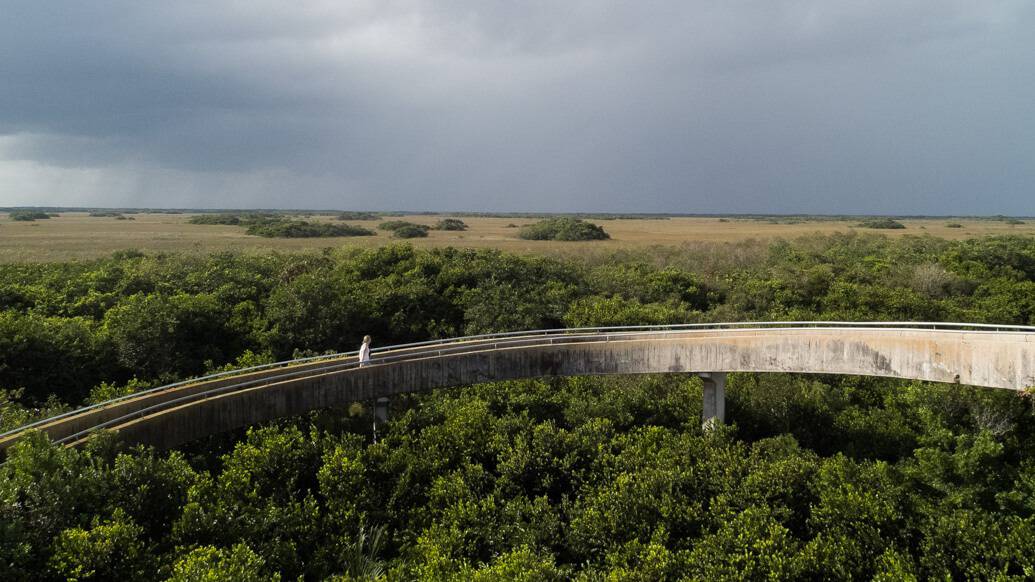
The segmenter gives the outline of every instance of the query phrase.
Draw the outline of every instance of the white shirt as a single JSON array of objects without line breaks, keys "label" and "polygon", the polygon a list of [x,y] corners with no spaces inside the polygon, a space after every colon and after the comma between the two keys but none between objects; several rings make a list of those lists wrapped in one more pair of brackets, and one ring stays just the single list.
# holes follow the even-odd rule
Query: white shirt
[{"label": "white shirt", "polygon": [[368,343],[363,343],[359,351],[359,363],[370,363],[370,347]]}]

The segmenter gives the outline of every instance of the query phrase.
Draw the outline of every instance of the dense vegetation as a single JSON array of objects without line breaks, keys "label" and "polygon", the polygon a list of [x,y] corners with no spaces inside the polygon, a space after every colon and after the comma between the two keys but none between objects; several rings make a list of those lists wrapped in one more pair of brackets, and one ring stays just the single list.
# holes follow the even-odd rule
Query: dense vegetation
[{"label": "dense vegetation", "polygon": [[336,237],[371,236],[375,234],[372,230],[357,226],[345,224],[317,223],[300,220],[270,220],[253,223],[247,229],[247,234],[268,237],[293,238]]},{"label": "dense vegetation", "polygon": [[26,210],[22,210],[18,211],[11,211],[8,218],[13,221],[32,221],[51,218],[58,215],[49,214],[45,212]]},{"label": "dense vegetation", "polygon": [[337,220],[346,221],[371,221],[381,219],[380,215],[371,212],[351,211],[343,211],[338,214],[336,218]]},{"label": "dense vegetation", "polygon": [[388,231],[393,231],[405,227],[419,227],[425,225],[421,225],[407,221],[401,220],[391,220],[383,222],[378,225],[378,229]]},{"label": "dense vegetation", "polygon": [[288,220],[286,215],[271,213],[254,212],[241,214],[219,212],[195,215],[188,219],[188,223],[202,225],[233,225],[248,226]]},{"label": "dense vegetation", "polygon": [[[679,376],[510,382],[443,391],[393,401],[392,419],[372,443],[369,410],[324,411],[196,444],[180,452],[126,451],[106,438],[83,451],[65,450],[33,438],[20,445],[0,471],[0,579],[287,579],[384,575],[391,579],[656,579],[1031,578],[1035,573],[1035,413],[1029,399],[1008,392],[875,379],[738,374],[730,376],[727,415],[733,426],[706,433],[700,431],[700,382]],[[10,428],[37,413],[223,367],[355,347],[367,332],[381,345],[436,337],[540,327],[758,319],[923,319],[1035,324],[1035,238],[1005,237],[950,242],[931,238],[840,235],[778,242],[709,246],[564,260],[455,249],[421,251],[407,246],[288,255],[120,255],[92,262],[0,266],[0,388],[0,423]]]},{"label": "dense vegetation", "polygon": [[446,218],[437,222],[432,228],[436,230],[451,231],[462,231],[467,230],[468,226],[463,220],[455,218]]},{"label": "dense vegetation", "polygon": [[216,213],[212,214],[204,214],[193,216],[187,221],[191,224],[204,225],[238,225],[242,224],[242,218],[235,214]]},{"label": "dense vegetation", "polygon": [[519,232],[519,237],[523,239],[532,240],[580,241],[609,239],[609,235],[599,226],[580,219],[564,217],[546,219],[524,227]]},{"label": "dense vegetation", "polygon": [[906,227],[900,222],[891,218],[874,218],[861,221],[857,226],[874,229],[905,229]]},{"label": "dense vegetation", "polygon": [[427,237],[430,227],[426,225],[418,224],[401,220],[385,221],[378,225],[379,229],[392,232],[393,237],[401,239],[418,238]]},{"label": "dense vegetation", "polygon": [[246,234],[265,237],[294,238],[372,236],[375,232],[359,226],[325,223],[316,223],[303,220],[293,220],[283,215],[267,214],[248,214],[242,215],[223,213],[195,215],[188,220],[191,224],[247,226]]},{"label": "dense vegetation", "polygon": [[392,237],[402,239],[417,238],[423,238],[428,236],[429,226],[412,224],[399,227],[392,231]]}]

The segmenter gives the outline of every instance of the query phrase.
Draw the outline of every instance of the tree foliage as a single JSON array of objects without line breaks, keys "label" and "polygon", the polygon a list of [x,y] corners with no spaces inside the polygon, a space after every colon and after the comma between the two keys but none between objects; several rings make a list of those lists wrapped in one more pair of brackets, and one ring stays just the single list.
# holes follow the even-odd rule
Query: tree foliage
[{"label": "tree foliage", "polygon": [[[0,538],[6,577],[45,578],[48,572],[79,578],[172,576],[176,579],[296,579],[496,579],[500,577],[664,579],[971,578],[1027,579],[1035,569],[1035,469],[1025,453],[1035,442],[1032,407],[1010,394],[916,383],[904,389],[897,381],[830,378],[814,381],[811,398],[825,403],[810,414],[826,426],[823,448],[806,445],[818,436],[805,425],[729,426],[703,433],[699,424],[701,384],[697,378],[661,375],[635,378],[580,378],[497,383],[410,396],[393,405],[394,415],[375,445],[369,435],[369,418],[325,413],[254,428],[230,448],[208,452],[190,462],[179,452],[122,451],[105,438],[84,451],[65,450],[34,437],[19,444],[0,471]],[[731,416],[761,418],[771,409],[791,408],[804,398],[797,392],[771,392],[763,376],[740,374],[730,384]],[[867,443],[899,430],[917,447],[874,451]],[[897,409],[897,419],[860,424],[859,415]],[[988,410],[1012,420],[1010,427],[987,428]]]},{"label": "tree foliage", "polygon": [[401,220],[393,220],[384,222],[378,225],[379,229],[391,232],[393,237],[402,239],[427,237],[431,227],[424,225]]},{"label": "tree foliage", "polygon": [[538,222],[521,228],[518,234],[519,238],[530,240],[576,241],[601,240],[610,238],[602,227],[579,219],[568,217],[547,218]]},{"label": "tree foliage", "polygon": [[371,236],[375,234],[372,230],[357,226],[345,224],[319,223],[300,220],[274,220],[270,221],[258,222],[249,225],[246,234],[274,238],[303,238]]},{"label": "tree foliage", "polygon": [[[0,469],[0,579],[352,580],[630,579],[1031,579],[1035,574],[1035,411],[1027,398],[1008,392],[874,378],[743,374],[729,376],[726,427],[701,431],[701,380],[681,375],[533,380],[448,389],[393,399],[391,419],[373,443],[369,405],[311,413],[167,452],[124,448],[115,438],[98,438],[84,449],[64,449],[34,433],[16,445]],[[458,249],[420,250],[405,246],[280,255],[119,255],[91,262],[0,266],[0,425],[6,429],[87,399],[96,401],[192,374],[286,358],[295,353],[353,350],[367,333],[380,345],[473,333],[549,327],[759,319],[922,319],[1035,324],[1035,240],[1015,236],[952,242],[928,238],[837,235],[758,245],[762,256],[744,257],[744,247],[722,247],[707,265],[678,252],[662,259],[626,254],[581,261]]]},{"label": "tree foliage", "polygon": [[434,230],[455,231],[462,231],[467,230],[468,226],[463,220],[455,218],[446,218],[439,221],[432,227]]},{"label": "tree foliage", "polygon": [[187,223],[199,225],[240,225],[243,221],[238,215],[221,213],[216,213],[212,214],[204,214],[192,216]]},{"label": "tree foliage", "polygon": [[907,227],[900,222],[891,218],[886,217],[884,218],[875,218],[864,220],[856,225],[857,226],[874,229],[904,229]]},{"label": "tree foliage", "polygon": [[353,211],[345,211],[338,214],[336,218],[337,220],[346,221],[371,221],[380,219],[380,215],[371,212]]},{"label": "tree foliage", "polygon": [[422,226],[408,221],[400,220],[391,220],[380,223],[377,229],[389,231],[393,231],[403,227],[416,226]]},{"label": "tree foliage", "polygon": [[392,237],[402,239],[417,238],[423,238],[428,236],[429,227],[422,225],[405,225],[392,230]]},{"label": "tree foliage", "polygon": [[51,218],[55,215],[40,211],[24,210],[18,210],[9,212],[9,219],[13,221],[32,221]]}]

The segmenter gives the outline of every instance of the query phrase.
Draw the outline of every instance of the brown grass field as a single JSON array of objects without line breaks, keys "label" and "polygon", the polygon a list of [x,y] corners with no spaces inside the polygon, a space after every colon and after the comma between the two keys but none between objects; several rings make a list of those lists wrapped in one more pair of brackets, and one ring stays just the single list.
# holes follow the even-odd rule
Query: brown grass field
[{"label": "brown grass field", "polygon": [[[432,231],[428,238],[407,240],[417,247],[445,247],[496,248],[514,252],[565,255],[631,250],[646,250],[653,246],[678,247],[685,244],[735,242],[854,231],[892,236],[921,235],[958,239],[1000,234],[1035,235],[1035,219],[1016,226],[989,219],[960,219],[928,218],[899,220],[908,228],[897,230],[878,230],[856,227],[857,220],[813,219],[791,224],[744,218],[676,217],[665,219],[592,219],[610,234],[612,240],[585,242],[528,241],[517,238],[518,229],[507,225],[521,226],[536,221],[529,218],[463,217],[470,229],[462,232]],[[263,253],[274,251],[284,252],[346,246],[369,247],[399,242],[383,231],[372,237],[290,239],[268,238],[247,235],[243,226],[189,225],[190,214],[135,214],[132,221],[70,212],[54,218],[32,222],[10,221],[6,213],[0,213],[0,262],[50,262],[103,257],[119,250],[136,249],[148,252],[189,252],[206,253],[229,250]],[[441,216],[419,215],[389,218],[431,225]],[[375,229],[379,221],[354,221],[349,223]],[[314,216],[306,220],[333,221],[331,216]],[[953,222],[963,224],[963,228],[947,228]]]}]

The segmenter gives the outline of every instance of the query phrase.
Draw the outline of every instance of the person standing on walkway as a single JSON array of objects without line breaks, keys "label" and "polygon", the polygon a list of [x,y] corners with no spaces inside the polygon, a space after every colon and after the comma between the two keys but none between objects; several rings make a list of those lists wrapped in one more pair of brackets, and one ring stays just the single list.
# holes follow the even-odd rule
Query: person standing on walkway
[{"label": "person standing on walkway", "polygon": [[359,351],[359,360],[360,366],[367,366],[370,362],[370,352],[371,336],[366,334],[363,338],[362,344]]}]

